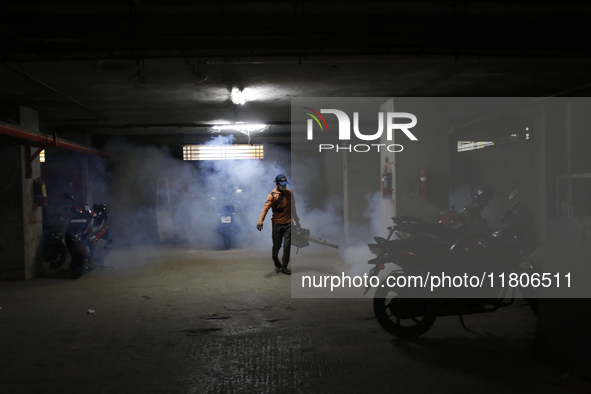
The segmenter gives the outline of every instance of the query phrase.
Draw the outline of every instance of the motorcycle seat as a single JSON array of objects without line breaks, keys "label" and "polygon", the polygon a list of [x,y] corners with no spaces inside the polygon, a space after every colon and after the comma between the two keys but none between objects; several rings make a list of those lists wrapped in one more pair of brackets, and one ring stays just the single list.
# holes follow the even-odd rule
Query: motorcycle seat
[{"label": "motorcycle seat", "polygon": [[426,223],[422,219],[415,217],[402,216],[398,216],[396,217],[392,217],[392,219],[395,224],[399,224],[407,222],[408,223]]},{"label": "motorcycle seat", "polygon": [[455,230],[446,227],[440,224],[436,223],[431,223],[424,222],[420,223],[417,223],[399,226],[399,230],[414,234],[434,237],[446,242],[452,242],[456,240],[459,236],[459,232]]}]

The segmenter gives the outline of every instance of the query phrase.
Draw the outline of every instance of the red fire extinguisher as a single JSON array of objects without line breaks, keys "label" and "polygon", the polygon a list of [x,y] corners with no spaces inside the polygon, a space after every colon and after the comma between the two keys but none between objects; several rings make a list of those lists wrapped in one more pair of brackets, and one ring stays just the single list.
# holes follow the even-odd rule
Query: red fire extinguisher
[{"label": "red fire extinguisher", "polygon": [[392,172],[394,168],[394,162],[390,162],[386,156],[381,176],[382,182],[382,199],[391,199],[393,191],[393,176]]},{"label": "red fire extinguisher", "polygon": [[428,182],[428,173],[427,169],[424,167],[420,169],[419,175],[420,179],[420,183],[419,194],[421,198],[425,199],[427,198],[428,190],[427,184]]},{"label": "red fire extinguisher", "polygon": [[391,198],[392,194],[392,173],[388,171],[386,171],[382,173],[382,197],[383,199],[387,199]]},{"label": "red fire extinguisher", "polygon": [[35,196],[37,206],[47,206],[48,202],[45,182],[41,180],[41,178],[35,180],[34,186]]}]

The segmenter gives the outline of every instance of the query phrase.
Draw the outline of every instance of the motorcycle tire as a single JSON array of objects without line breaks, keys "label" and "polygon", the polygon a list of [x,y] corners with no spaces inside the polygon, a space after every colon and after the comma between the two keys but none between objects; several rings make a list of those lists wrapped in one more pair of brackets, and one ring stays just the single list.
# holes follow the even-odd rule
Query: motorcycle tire
[{"label": "motorcycle tire", "polygon": [[431,307],[428,299],[416,298],[404,298],[396,296],[392,288],[388,287],[384,280],[383,287],[378,287],[373,301],[373,305],[374,313],[379,324],[389,333],[400,338],[412,338],[420,336],[427,332],[433,325],[437,317],[437,311]]},{"label": "motorcycle tire", "polygon": [[51,242],[48,247],[44,254],[44,260],[50,264],[50,269],[56,269],[61,267],[65,263],[67,254],[67,249],[65,245],[60,241],[55,240]]},{"label": "motorcycle tire", "polygon": [[[537,315],[538,313],[538,289],[532,286],[525,287],[520,287],[520,292],[523,298],[530,306],[534,314]],[[535,272],[530,263],[528,266],[524,267],[520,273],[524,273],[530,276]]]},{"label": "motorcycle tire", "polygon": [[225,235],[224,237],[223,246],[225,250],[227,250],[231,249],[232,243],[231,237],[229,235]]},{"label": "motorcycle tire", "polygon": [[70,264],[69,271],[72,278],[73,279],[79,279],[85,272],[87,268],[87,259],[81,256],[74,256],[71,261]]},{"label": "motorcycle tire", "polygon": [[521,287],[520,290],[524,300],[529,304],[535,316],[538,314],[538,301],[537,290],[531,287]]},{"label": "motorcycle tire", "polygon": [[232,245],[232,237],[231,230],[226,228],[222,228],[220,232],[221,238],[221,247],[223,250],[227,250],[231,249]]}]

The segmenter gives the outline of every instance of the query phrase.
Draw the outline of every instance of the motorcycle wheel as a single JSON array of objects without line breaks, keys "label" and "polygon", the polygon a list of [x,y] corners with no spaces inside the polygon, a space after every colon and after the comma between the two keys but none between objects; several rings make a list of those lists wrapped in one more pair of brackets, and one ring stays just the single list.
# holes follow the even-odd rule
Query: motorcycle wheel
[{"label": "motorcycle wheel", "polygon": [[69,271],[72,278],[73,279],[78,279],[83,275],[86,270],[87,266],[86,261],[87,263],[87,259],[81,256],[73,256],[72,259],[70,263]]},{"label": "motorcycle wheel", "polygon": [[223,229],[221,230],[222,244],[222,249],[227,250],[231,249],[232,243],[232,237],[230,229]]},{"label": "motorcycle wheel", "polygon": [[538,311],[538,302],[537,291],[530,287],[522,288],[524,287],[520,288],[520,292],[522,293],[523,298],[530,306],[534,314],[537,315]]},{"label": "motorcycle wheel", "polygon": [[44,260],[50,263],[50,269],[56,269],[60,267],[65,263],[67,254],[67,250],[65,245],[60,241],[52,241],[49,245],[47,250],[44,255]]},{"label": "motorcycle wheel", "polygon": [[385,281],[382,283],[385,287],[378,287],[375,294],[373,303],[374,313],[379,323],[386,331],[395,336],[402,338],[413,338],[424,334],[432,327],[437,317],[437,313],[433,308],[429,306],[429,300],[420,298],[399,298],[392,289],[385,285]]}]

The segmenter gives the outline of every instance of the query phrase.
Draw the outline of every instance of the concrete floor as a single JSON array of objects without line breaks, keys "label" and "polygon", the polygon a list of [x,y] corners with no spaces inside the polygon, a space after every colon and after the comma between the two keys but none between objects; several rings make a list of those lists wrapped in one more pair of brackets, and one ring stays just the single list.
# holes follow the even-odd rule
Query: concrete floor
[{"label": "concrete floor", "polygon": [[439,318],[432,330],[417,340],[399,340],[382,330],[374,318],[370,299],[291,299],[290,294],[290,276],[274,273],[268,250],[240,250],[220,251],[174,246],[115,249],[106,261],[104,270],[94,269],[78,280],[70,280],[65,270],[26,282],[0,282],[0,393],[342,393],[372,392],[381,393],[564,393],[590,388],[559,369],[532,359],[535,318],[523,301],[492,314],[468,316],[464,320],[473,333],[462,329],[457,317]]}]

